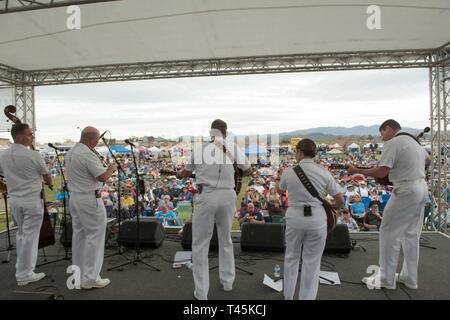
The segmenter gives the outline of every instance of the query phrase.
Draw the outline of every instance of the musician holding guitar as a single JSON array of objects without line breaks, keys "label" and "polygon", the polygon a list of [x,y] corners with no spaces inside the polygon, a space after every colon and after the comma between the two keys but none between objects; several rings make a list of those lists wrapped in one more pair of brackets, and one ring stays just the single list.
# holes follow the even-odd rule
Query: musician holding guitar
[{"label": "musician holding guitar", "polygon": [[[393,184],[393,190],[392,195],[384,210],[379,236],[380,254],[379,258],[380,272],[370,277],[363,278],[364,283],[395,290],[397,280],[412,289],[417,289],[418,283],[419,240],[423,222],[424,207],[428,197],[428,188],[425,179],[425,160],[428,154],[415,137],[405,133],[400,133],[401,127],[397,121],[390,119],[383,122],[379,129],[384,143],[382,155],[377,167],[369,169],[360,169],[349,165],[348,174],[361,174],[378,178],[389,175],[389,179]],[[403,267],[399,276],[396,276],[396,271],[400,249],[403,249],[404,259]]]},{"label": "musician holding guitar", "polygon": [[210,134],[212,138],[211,142],[203,144],[201,149],[194,148],[191,154],[191,161],[179,175],[183,179],[195,172],[198,191],[194,198],[194,205],[192,221],[192,246],[193,274],[195,287],[194,298],[206,301],[209,289],[209,277],[208,254],[210,240],[212,236],[215,222],[217,228],[219,247],[220,281],[225,291],[231,291],[235,276],[233,245],[231,237],[231,230],[234,213],[236,209],[236,200],[240,183],[235,177],[235,172],[241,171],[242,175],[249,175],[251,171],[250,163],[238,146],[226,139],[227,133],[227,124],[221,120],[216,120],[212,122]]},{"label": "musician holding guitar", "polygon": [[28,149],[33,146],[34,136],[32,130],[27,124],[17,123],[12,126],[11,133],[14,142],[9,149],[4,152],[0,158],[0,174],[6,178],[12,213],[18,225],[18,230],[16,236],[17,255],[16,272],[15,276],[19,286],[23,286],[41,279],[45,277],[44,273],[34,273],[38,252],[39,236],[44,214],[43,203],[41,198],[42,180],[52,189],[53,187],[51,175],[48,170],[46,165],[38,152]]},{"label": "musician holding guitar", "polygon": [[342,192],[332,175],[322,166],[313,161],[318,151],[315,142],[310,139],[303,139],[296,145],[296,160],[299,164],[283,171],[280,178],[276,178],[276,189],[280,194],[289,193],[289,206],[286,213],[286,249],[284,261],[284,296],[286,300],[293,300],[298,280],[299,268],[301,264],[301,275],[298,300],[315,300],[318,293],[321,258],[325,247],[327,236],[328,218],[322,197],[328,194],[334,198],[336,208],[340,208],[344,201]]}]

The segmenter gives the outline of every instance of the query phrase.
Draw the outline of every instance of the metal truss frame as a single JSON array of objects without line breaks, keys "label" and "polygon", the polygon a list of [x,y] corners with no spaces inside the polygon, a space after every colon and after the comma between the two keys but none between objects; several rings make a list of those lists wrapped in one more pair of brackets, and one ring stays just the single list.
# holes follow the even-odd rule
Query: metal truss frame
[{"label": "metal truss frame", "polygon": [[14,101],[17,108],[16,116],[20,119],[22,123],[26,123],[30,125],[34,132],[36,130],[35,113],[35,105],[34,86],[16,85],[14,89]]},{"label": "metal truss frame", "polygon": [[449,167],[450,163],[449,159],[450,145],[449,131],[450,115],[450,45],[448,44],[436,52],[438,64],[430,68],[429,76],[431,107],[430,115],[431,125],[431,150],[432,160],[430,168],[430,177],[432,201],[432,209],[429,226],[435,230],[449,234],[447,222],[450,215],[448,198],[449,194],[449,176],[450,172]]},{"label": "metal truss frame", "polygon": [[402,68],[427,68],[433,64],[433,50],[412,50],[408,51],[358,52],[273,56],[194,60],[123,64],[44,70],[36,70],[27,73],[26,82],[32,85],[45,85],[68,84],[96,82],[136,80],[208,76],[254,74],[298,72],[379,69]]},{"label": "metal truss frame", "polygon": [[45,9],[75,5],[81,5],[100,2],[121,1],[119,0],[37,0],[0,0],[0,14],[4,14],[9,13],[27,11],[32,10]]},{"label": "metal truss frame", "polygon": [[34,86],[101,82],[208,76],[301,72],[357,70],[415,68],[428,68],[430,72],[430,88],[431,104],[430,115],[431,127],[432,161],[430,174],[432,198],[432,224],[434,229],[447,233],[446,223],[448,216],[449,206],[447,200],[449,166],[448,154],[450,111],[450,43],[436,49],[333,53],[232,58],[158,62],[122,64],[40,70],[24,71],[0,65],[0,81],[15,85],[15,100],[18,110],[17,115],[23,121],[30,124],[35,129]]},{"label": "metal truss frame", "polygon": [[20,83],[22,83],[24,79],[24,72],[20,70],[7,66],[0,64],[0,82],[13,85]]}]

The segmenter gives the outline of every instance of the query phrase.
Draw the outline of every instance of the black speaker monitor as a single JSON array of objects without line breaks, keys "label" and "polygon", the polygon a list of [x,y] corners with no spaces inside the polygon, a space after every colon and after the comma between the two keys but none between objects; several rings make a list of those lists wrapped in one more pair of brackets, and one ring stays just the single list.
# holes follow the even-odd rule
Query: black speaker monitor
[{"label": "black speaker monitor", "polygon": [[346,254],[350,253],[352,247],[348,227],[342,224],[338,224],[332,232],[328,234],[324,251],[324,253],[341,254]]},{"label": "black speaker monitor", "polygon": [[[192,222],[188,221],[190,222],[186,222],[183,228],[182,237],[182,242],[181,242],[183,249],[187,250],[191,250],[192,248]],[[218,243],[217,228],[215,224],[214,223],[214,228],[212,237],[210,243],[210,249],[217,249],[218,247]]]},{"label": "black speaker monitor", "polygon": [[276,223],[256,224],[246,223],[242,225],[241,236],[241,249],[244,251],[266,251],[283,252],[285,248],[285,225]]},{"label": "black speaker monitor", "polygon": [[[165,234],[164,229],[160,222],[156,219],[152,218],[145,218],[141,217],[139,224],[139,239],[140,247],[153,248],[157,248],[161,246],[164,240]],[[136,246],[137,234],[137,223],[136,219],[131,219],[133,220],[124,221],[121,226],[120,236],[118,240],[119,244],[126,247],[132,247]]]}]

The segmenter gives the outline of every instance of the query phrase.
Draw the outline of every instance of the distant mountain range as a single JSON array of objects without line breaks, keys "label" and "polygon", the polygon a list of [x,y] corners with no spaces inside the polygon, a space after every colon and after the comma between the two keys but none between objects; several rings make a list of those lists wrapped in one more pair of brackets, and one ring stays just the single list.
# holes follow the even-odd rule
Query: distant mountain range
[{"label": "distant mountain range", "polygon": [[[343,127],[320,127],[302,130],[298,130],[289,132],[280,133],[280,139],[295,137],[309,137],[315,139],[340,136],[366,136],[371,135],[374,137],[379,137],[379,125],[367,126],[360,126],[362,125],[349,128]],[[407,128],[402,128],[402,132],[403,131],[413,134],[417,134],[421,132],[421,129]]]},{"label": "distant mountain range", "polygon": [[[331,139],[338,137],[359,137],[371,135],[375,138],[380,137],[379,129],[379,125],[367,126],[358,125],[350,128],[342,127],[320,127],[280,133],[279,136],[280,141],[292,138],[293,137],[310,138],[314,140]],[[163,142],[171,140],[179,140],[183,137],[173,138],[156,137],[150,136],[146,136],[142,139],[146,142]],[[402,131],[416,135],[420,133],[421,129],[409,128],[402,128]],[[210,138],[204,135],[203,139],[207,140]],[[270,135],[266,135],[267,138],[270,142]],[[236,135],[239,137],[244,137],[241,135]]]}]

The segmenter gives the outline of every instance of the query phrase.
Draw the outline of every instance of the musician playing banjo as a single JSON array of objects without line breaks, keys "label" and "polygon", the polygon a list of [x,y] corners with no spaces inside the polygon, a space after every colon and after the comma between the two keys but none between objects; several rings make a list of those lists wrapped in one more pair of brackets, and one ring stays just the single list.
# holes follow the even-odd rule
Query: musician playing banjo
[{"label": "musician playing banjo", "polygon": [[209,143],[202,144],[198,151],[194,147],[190,162],[180,174],[183,179],[195,172],[198,187],[198,191],[194,198],[194,205],[192,223],[192,251],[194,286],[195,284],[194,297],[200,300],[207,300],[209,288],[209,274],[208,257],[209,245],[214,229],[214,223],[216,223],[218,236],[220,281],[225,291],[231,291],[235,276],[235,268],[231,230],[234,213],[236,209],[235,172],[233,164],[235,160],[239,169],[243,170],[243,175],[249,175],[251,171],[250,163],[238,146],[233,141],[225,140],[227,133],[227,124],[221,120],[216,120],[212,122],[210,134],[213,140]]},{"label": "musician playing banjo", "polygon": [[[380,229],[379,258],[380,272],[370,277],[363,278],[364,283],[388,289],[395,289],[397,280],[412,289],[417,289],[418,282],[419,240],[423,222],[424,207],[428,197],[428,188],[425,179],[425,161],[428,155],[416,138],[405,133],[400,133],[401,128],[399,123],[392,118],[382,123],[379,129],[384,143],[382,155],[377,167],[369,169],[360,169],[350,166],[348,170],[348,174],[361,174],[381,178],[389,174],[389,179],[393,184],[392,196],[384,209],[383,218]],[[399,254],[402,247],[404,259],[403,267],[399,276],[396,276],[396,272]]]},{"label": "musician playing banjo", "polygon": [[52,183],[52,179],[47,167],[39,153],[28,148],[33,146],[34,136],[30,127],[26,124],[22,123],[12,125],[11,134],[14,142],[9,149],[4,152],[0,157],[0,174],[6,178],[12,213],[18,225],[18,230],[16,234],[17,260],[15,277],[19,286],[23,286],[41,279],[45,277],[45,273],[34,273],[37,259],[40,230],[42,224],[44,211],[44,205],[41,198],[42,180],[51,188],[53,187]]}]

